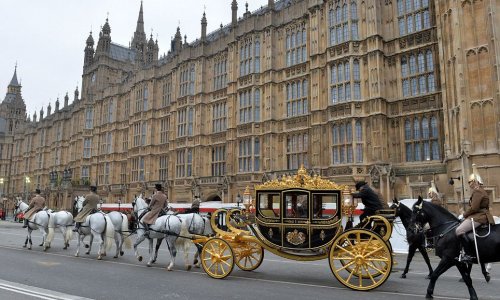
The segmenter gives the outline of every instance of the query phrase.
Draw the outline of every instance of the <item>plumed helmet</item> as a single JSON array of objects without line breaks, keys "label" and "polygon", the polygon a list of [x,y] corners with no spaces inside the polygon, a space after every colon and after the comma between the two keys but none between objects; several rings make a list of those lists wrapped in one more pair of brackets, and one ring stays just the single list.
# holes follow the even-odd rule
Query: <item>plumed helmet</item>
[{"label": "plumed helmet", "polygon": [[431,181],[431,186],[428,190],[428,195],[432,195],[433,193],[437,195],[439,195],[438,191],[435,185],[435,182],[433,181]]},{"label": "plumed helmet", "polygon": [[477,170],[477,168],[476,164],[473,164],[472,167],[473,171],[471,175],[469,177],[469,182],[471,181],[475,181],[480,184],[482,185],[484,184],[482,179]]},{"label": "plumed helmet", "polygon": [[93,185],[94,186],[90,186],[90,190],[94,192],[97,192],[97,186]]},{"label": "plumed helmet", "polygon": [[155,189],[159,191],[163,190],[162,189],[162,185],[157,183],[156,185],[155,183]]},{"label": "plumed helmet", "polygon": [[41,194],[41,190],[37,188],[35,191],[36,194]]}]

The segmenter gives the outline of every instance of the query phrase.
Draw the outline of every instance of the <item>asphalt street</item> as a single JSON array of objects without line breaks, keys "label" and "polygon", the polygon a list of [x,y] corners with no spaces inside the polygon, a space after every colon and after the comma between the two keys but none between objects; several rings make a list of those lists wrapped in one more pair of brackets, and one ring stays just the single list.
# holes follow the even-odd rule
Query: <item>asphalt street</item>
[{"label": "asphalt street", "polygon": [[[407,258],[405,254],[395,254],[396,264],[390,277],[380,288],[367,292],[362,292],[350,290],[337,281],[330,271],[327,260],[311,262],[300,262],[284,259],[266,252],[264,262],[257,270],[250,272],[241,271],[236,267],[228,278],[221,280],[213,279],[206,275],[202,269],[195,268],[188,271],[184,268],[183,253],[179,251],[174,269],[171,273],[165,269],[171,259],[165,246],[161,249],[157,263],[152,267],[147,267],[144,261],[139,263],[135,258],[132,249],[126,249],[124,256],[114,259],[110,253],[101,261],[96,260],[96,245],[90,255],[85,255],[86,249],[81,248],[80,257],[74,257],[76,241],[72,242],[68,250],[62,250],[62,238],[60,234],[56,235],[51,248],[45,252],[38,245],[42,240],[39,232],[33,232],[33,251],[22,248],[27,232],[17,223],[0,221],[0,299],[22,300],[27,299],[214,299],[338,299],[372,299],[376,300],[399,299],[423,299],[429,281],[425,279],[427,269],[420,254],[416,255],[407,279],[399,278]],[[438,280],[435,291],[435,299],[469,299],[466,284],[459,282],[460,277],[456,269],[451,269]],[[476,265],[473,270],[473,283],[480,299],[499,299],[500,272],[498,266],[493,266],[490,283],[486,283]],[[139,245],[142,256],[147,257],[147,243]],[[431,254],[432,265],[437,266],[439,259]],[[190,256],[195,252],[193,247]]]}]

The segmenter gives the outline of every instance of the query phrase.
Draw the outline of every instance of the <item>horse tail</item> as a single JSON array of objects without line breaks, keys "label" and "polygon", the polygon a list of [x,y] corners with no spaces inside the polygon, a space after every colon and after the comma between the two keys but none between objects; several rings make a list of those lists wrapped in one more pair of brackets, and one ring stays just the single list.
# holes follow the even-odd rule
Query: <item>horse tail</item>
[{"label": "horse tail", "polygon": [[66,225],[65,237],[65,241],[69,243],[69,241],[71,241],[73,237],[73,232],[72,228],[71,228],[67,226]]},{"label": "horse tail", "polygon": [[105,247],[106,251],[110,251],[111,248],[114,243],[114,236],[115,232],[114,227],[110,218],[106,215],[104,217],[106,225],[105,226]]},{"label": "horse tail", "polygon": [[51,243],[54,237],[55,221],[55,217],[53,214],[51,218],[49,213],[48,215],[49,216],[48,221],[48,233],[46,239],[46,243],[49,244]]},{"label": "horse tail", "polygon": [[132,245],[131,239],[130,238],[130,234],[126,234],[128,233],[128,218],[122,214],[122,219],[121,230],[122,238],[124,238],[124,242],[123,240],[126,249],[130,249]]}]

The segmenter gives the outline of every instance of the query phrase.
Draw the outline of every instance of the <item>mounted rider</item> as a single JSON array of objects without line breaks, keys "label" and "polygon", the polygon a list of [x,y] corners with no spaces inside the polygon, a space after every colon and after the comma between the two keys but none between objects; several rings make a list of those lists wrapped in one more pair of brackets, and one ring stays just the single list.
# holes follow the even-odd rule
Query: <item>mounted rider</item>
[{"label": "mounted rider", "polygon": [[195,196],[192,202],[191,207],[184,212],[185,213],[198,213],[199,215],[200,209],[201,200],[199,196],[197,196],[199,195]]},{"label": "mounted rider", "polygon": [[[470,176],[468,182],[472,192],[469,203],[470,207],[463,215],[464,220],[462,222],[455,230],[456,236],[458,237],[462,247],[462,250],[458,259],[459,261],[470,262],[473,258],[465,252],[465,245],[470,244],[466,234],[473,229],[483,224],[495,224],[493,217],[489,210],[489,204],[490,200],[488,195],[482,186],[483,185],[483,181],[478,172],[475,164],[472,164],[473,172]],[[475,222],[472,226],[471,218]]]},{"label": "mounted rider", "polygon": [[29,219],[36,213],[41,210],[45,207],[45,199],[40,195],[41,193],[40,189],[37,188],[35,191],[35,197],[32,198],[29,204],[29,209],[24,215],[24,223],[23,228],[27,228],[28,226]]},{"label": "mounted rider", "polygon": [[428,190],[428,192],[427,194],[433,204],[443,207],[443,203],[435,184],[434,181],[431,181],[431,186]]},{"label": "mounted rider", "polygon": [[82,209],[74,219],[76,223],[75,227],[72,231],[77,232],[81,226],[81,223],[85,222],[86,218],[91,214],[97,210],[97,207],[100,201],[99,197],[97,194],[97,186],[90,186],[90,193],[85,196],[85,199],[83,203],[83,207]]},{"label": "mounted rider", "polygon": [[148,208],[149,211],[145,214],[142,220],[146,230],[145,235],[148,236],[149,234],[149,226],[154,224],[159,215],[162,210],[168,203],[168,197],[164,194],[163,189],[161,184],[155,184],[156,191],[152,198]]}]

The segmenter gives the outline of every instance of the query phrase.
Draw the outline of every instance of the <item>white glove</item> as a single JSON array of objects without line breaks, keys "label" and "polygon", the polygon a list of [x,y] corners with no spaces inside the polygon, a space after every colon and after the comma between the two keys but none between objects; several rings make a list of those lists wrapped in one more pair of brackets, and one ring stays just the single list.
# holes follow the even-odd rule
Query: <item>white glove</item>
[{"label": "white glove", "polygon": [[460,220],[458,221],[463,221],[464,219],[463,215],[461,215],[463,214],[459,215],[458,219]]}]

